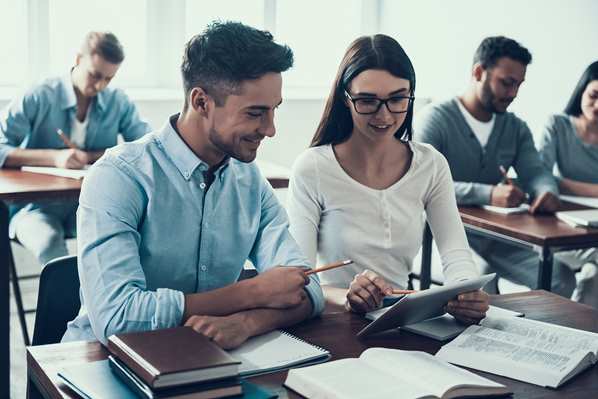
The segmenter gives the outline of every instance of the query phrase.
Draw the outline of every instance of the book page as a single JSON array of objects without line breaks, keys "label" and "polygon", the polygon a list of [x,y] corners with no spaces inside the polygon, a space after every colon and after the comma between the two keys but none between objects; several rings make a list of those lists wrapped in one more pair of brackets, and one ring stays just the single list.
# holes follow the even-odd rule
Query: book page
[{"label": "book page", "polygon": [[409,385],[420,385],[420,391],[440,397],[452,388],[458,386],[472,386],[500,388],[505,386],[480,376],[442,361],[428,353],[416,351],[408,351],[380,348],[370,348],[362,353],[360,359],[373,369],[378,369],[382,373],[390,374],[397,383]]},{"label": "book page", "polygon": [[583,205],[594,208],[598,208],[598,198],[592,197],[575,196],[567,195],[559,195],[560,199],[566,201],[574,203]]},{"label": "book page", "polygon": [[540,340],[536,341],[528,337],[486,327],[474,325],[470,327],[452,342],[445,345],[435,356],[452,363],[484,371],[543,386],[557,387],[560,381],[574,369],[581,362],[585,356],[583,351],[575,351],[568,354],[566,350],[557,347],[555,352],[555,345],[547,341]]},{"label": "book page", "polygon": [[[429,389],[422,391],[414,382],[418,378],[408,373],[401,379],[394,378],[378,367],[373,369],[359,359],[352,358],[339,360],[308,367],[293,369],[289,371],[285,384],[288,387],[308,398],[313,399],[325,398],[330,399],[345,399],[349,398],[370,399],[401,397],[416,398],[429,397],[430,393]],[[384,368],[391,369],[397,365],[388,363]]]},{"label": "book page", "polygon": [[517,319],[497,317],[488,317],[481,322],[481,325],[495,330],[504,331],[522,337],[526,338],[525,343],[531,347],[556,353],[569,354],[580,351],[584,353],[590,352],[598,356],[598,334],[594,333],[537,321],[529,319]]},{"label": "book page", "polygon": [[21,169],[22,171],[36,173],[52,175],[61,177],[65,177],[75,179],[81,179],[86,176],[89,165],[88,165],[83,169],[71,169],[51,167],[24,166]]}]

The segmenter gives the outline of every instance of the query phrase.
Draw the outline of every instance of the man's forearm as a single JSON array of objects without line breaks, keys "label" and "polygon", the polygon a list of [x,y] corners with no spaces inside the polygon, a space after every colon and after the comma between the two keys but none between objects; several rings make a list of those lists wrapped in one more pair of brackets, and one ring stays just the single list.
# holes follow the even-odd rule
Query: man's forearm
[{"label": "man's forearm", "polygon": [[5,167],[19,167],[27,165],[30,166],[55,166],[56,149],[23,149],[17,148],[9,153],[4,164]]},{"label": "man's forearm", "polygon": [[259,307],[255,299],[259,296],[258,289],[251,279],[247,279],[228,286],[206,292],[190,294],[185,294],[185,307],[183,315],[183,324],[190,316],[197,315],[224,316],[250,309]]},{"label": "man's forearm", "polygon": [[251,336],[259,335],[275,329],[284,328],[294,325],[308,318],[312,311],[312,304],[310,299],[306,296],[300,305],[292,308],[280,309],[259,308],[248,310],[242,312],[245,319],[249,334]]},{"label": "man's forearm", "polygon": [[87,153],[89,160],[89,164],[93,164],[94,163],[101,157],[102,157],[105,152],[105,150],[98,150],[96,151],[88,151]]}]

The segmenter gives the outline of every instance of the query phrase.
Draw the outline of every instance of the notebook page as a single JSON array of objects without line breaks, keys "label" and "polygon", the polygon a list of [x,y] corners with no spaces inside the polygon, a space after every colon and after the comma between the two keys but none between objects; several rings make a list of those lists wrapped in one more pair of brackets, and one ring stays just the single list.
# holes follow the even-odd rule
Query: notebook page
[{"label": "notebook page", "polygon": [[265,334],[251,338],[238,348],[227,352],[233,357],[242,362],[239,368],[240,374],[243,376],[273,371],[286,368],[321,358],[325,360],[330,356],[329,352],[323,349],[305,342],[294,336],[278,330],[276,330]]},{"label": "notebook page", "polygon": [[503,207],[487,205],[483,205],[482,208],[491,212],[503,214],[511,214],[524,213],[528,212],[529,208],[529,205],[524,203],[517,207]]},{"label": "notebook page", "polygon": [[36,173],[45,174],[76,179],[81,179],[86,176],[88,167],[86,167],[83,169],[69,169],[65,168],[45,167],[27,166],[23,166],[21,169],[22,171]]},{"label": "notebook page", "polygon": [[592,197],[575,196],[565,195],[559,195],[560,199],[566,201],[594,208],[598,208],[598,198]]}]

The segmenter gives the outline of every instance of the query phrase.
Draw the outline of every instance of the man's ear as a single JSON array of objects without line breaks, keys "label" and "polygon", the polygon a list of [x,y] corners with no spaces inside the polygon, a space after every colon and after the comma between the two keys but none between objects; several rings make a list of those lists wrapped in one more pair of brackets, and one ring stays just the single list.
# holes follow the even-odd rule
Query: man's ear
[{"label": "man's ear", "polygon": [[78,66],[80,63],[83,56],[81,53],[77,53],[75,61],[75,66]]},{"label": "man's ear", "polygon": [[203,116],[207,116],[209,112],[211,112],[213,101],[212,103],[211,98],[201,87],[196,87],[191,90],[189,97],[189,101],[190,107]]},{"label": "man's ear", "polygon": [[472,76],[475,81],[479,82],[482,80],[484,73],[486,70],[482,65],[482,64],[478,62],[474,64],[472,71]]}]

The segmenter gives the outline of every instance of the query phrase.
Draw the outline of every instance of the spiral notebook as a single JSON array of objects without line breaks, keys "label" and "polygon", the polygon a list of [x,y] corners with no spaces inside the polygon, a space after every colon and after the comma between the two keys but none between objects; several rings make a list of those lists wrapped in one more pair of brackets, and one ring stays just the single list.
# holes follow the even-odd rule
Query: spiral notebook
[{"label": "spiral notebook", "polygon": [[323,362],[329,359],[331,355],[329,351],[304,341],[293,335],[283,331],[276,330],[265,334],[251,338],[240,347],[228,352],[232,357],[242,362],[239,368],[240,375],[244,377],[274,372],[297,366],[303,366]]}]

